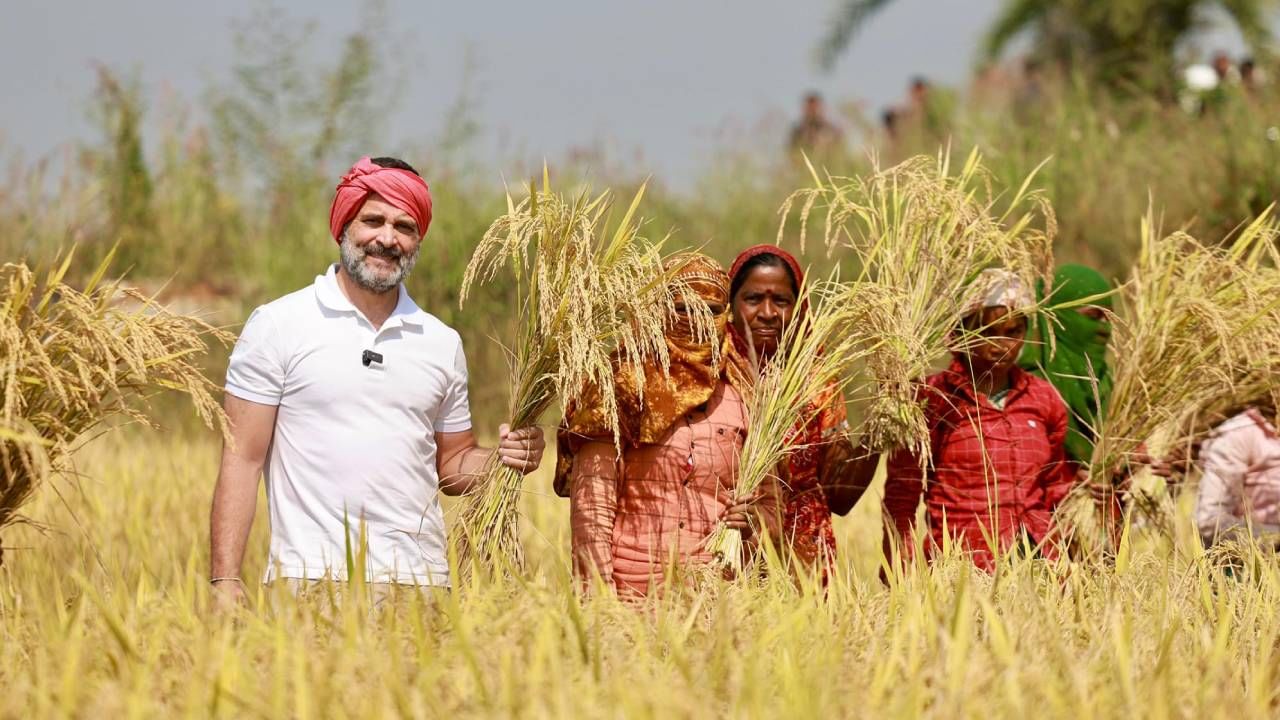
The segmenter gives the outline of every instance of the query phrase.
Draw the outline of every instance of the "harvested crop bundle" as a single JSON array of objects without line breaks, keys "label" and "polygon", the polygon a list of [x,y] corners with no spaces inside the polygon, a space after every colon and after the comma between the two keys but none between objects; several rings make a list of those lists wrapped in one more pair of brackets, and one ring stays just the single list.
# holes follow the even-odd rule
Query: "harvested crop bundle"
[{"label": "harvested crop bundle", "polygon": [[[992,189],[976,152],[954,173],[948,155],[915,157],[895,167],[858,178],[822,177],[814,170],[814,187],[795,192],[780,209],[784,219],[798,207],[803,242],[814,211],[823,214],[823,239],[829,251],[843,251],[860,270],[856,282],[875,284],[876,312],[868,314],[859,332],[875,344],[865,364],[877,390],[865,413],[862,427],[869,447],[877,451],[906,446],[926,463],[929,456],[929,433],[915,386],[949,350],[963,349],[971,336],[955,336],[972,294],[971,282],[985,268],[1001,265],[1029,284],[1051,272],[1054,217],[1045,199],[1029,190],[1030,178],[1010,198],[1000,198]],[[1043,228],[1034,227],[1037,217],[1042,218]]]},{"label": "harvested crop bundle", "polygon": [[[877,347],[874,343],[868,343],[858,330],[878,305],[874,294],[880,289],[873,284],[827,281],[802,287],[797,306],[804,308],[786,328],[776,353],[762,369],[758,369],[759,380],[745,396],[749,427],[740,456],[735,495],[742,499],[755,492],[769,476],[777,473],[789,454],[799,449],[794,443],[795,429],[813,420],[805,413],[822,411],[813,405],[813,399],[833,390],[844,392],[861,379],[853,370]],[[721,524],[708,539],[706,546],[723,567],[740,570],[743,559],[743,534]]]},{"label": "harvested crop bundle", "polygon": [[1096,429],[1097,439],[1089,466],[1089,482],[1101,498],[1101,504],[1081,485],[1058,509],[1058,523],[1067,542],[1077,556],[1094,556],[1112,551],[1117,527],[1101,509],[1114,506],[1115,478],[1145,442],[1151,455],[1160,455],[1195,431],[1201,416],[1231,404],[1274,391],[1274,376],[1280,344],[1280,274],[1263,263],[1274,260],[1275,227],[1266,216],[1249,225],[1226,247],[1206,246],[1182,231],[1161,239],[1150,215],[1143,220],[1141,253],[1130,280],[1120,291],[1120,314],[1112,337],[1113,385],[1109,402]]},{"label": "harvested crop bundle", "polygon": [[[118,281],[104,282],[110,256],[99,267],[83,291],[62,283],[72,259],[71,254],[41,282],[27,265],[7,263],[0,267],[0,528],[20,520],[18,512],[43,480],[60,467],[84,434],[112,417],[123,416],[147,424],[147,396],[163,390],[176,390],[189,396],[201,420],[224,431],[226,421],[214,395],[216,388],[196,365],[210,339],[227,344],[233,337],[200,320],[171,313],[138,292],[121,286]],[[121,307],[122,299],[137,305],[136,310]]]},{"label": "harvested crop bundle", "polygon": [[[515,341],[505,349],[509,359],[511,392],[507,417],[513,429],[534,425],[558,398],[562,409],[591,387],[600,412],[618,437],[618,407],[613,384],[615,366],[628,365],[640,372],[646,362],[665,369],[669,363],[664,327],[675,312],[676,297],[682,297],[696,333],[708,337],[713,332],[711,313],[692,291],[684,292],[675,275],[681,267],[665,267],[660,247],[641,238],[635,214],[644,192],[643,186],[611,234],[606,234],[612,194],[563,196],[553,191],[545,170],[541,187],[531,186],[528,197],[517,203],[508,195],[508,212],[491,225],[470,261],[461,290],[464,303],[472,284],[492,281],[500,269],[509,269],[514,277],[517,325]],[[520,566],[523,557],[518,535],[521,476],[493,458],[479,487],[466,497],[453,535],[463,571],[471,572],[477,564]]]}]

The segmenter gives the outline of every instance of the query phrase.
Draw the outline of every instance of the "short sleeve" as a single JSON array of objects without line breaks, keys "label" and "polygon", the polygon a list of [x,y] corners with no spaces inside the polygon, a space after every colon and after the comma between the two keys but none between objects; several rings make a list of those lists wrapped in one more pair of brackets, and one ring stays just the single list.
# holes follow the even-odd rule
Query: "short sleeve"
[{"label": "short sleeve", "polygon": [[468,373],[465,356],[461,341],[459,339],[447,387],[435,420],[435,428],[437,432],[458,432],[469,430],[472,426],[469,408],[468,387]]},{"label": "short sleeve", "polygon": [[278,345],[280,338],[277,328],[264,307],[259,307],[250,316],[245,324],[232,352],[228,367],[225,386],[226,392],[239,398],[260,404],[276,406],[280,404],[284,386],[286,363]]}]

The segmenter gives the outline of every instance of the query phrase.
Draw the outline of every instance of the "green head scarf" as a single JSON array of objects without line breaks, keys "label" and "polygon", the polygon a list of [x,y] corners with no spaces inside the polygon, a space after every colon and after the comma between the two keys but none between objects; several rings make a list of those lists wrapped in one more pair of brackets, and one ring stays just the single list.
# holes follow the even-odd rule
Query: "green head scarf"
[{"label": "green head scarf", "polygon": [[[1065,444],[1068,457],[1086,463],[1092,455],[1095,429],[1102,410],[1106,407],[1112,388],[1112,380],[1107,362],[1107,347],[1111,332],[1111,322],[1104,320],[1094,320],[1078,312],[1081,306],[1042,312],[1020,358],[1020,366],[1052,383],[1062,396],[1069,410],[1069,426]],[[1056,270],[1048,300],[1048,305],[1058,305],[1106,294],[1106,297],[1091,300],[1089,304],[1112,310],[1111,284],[1097,271],[1081,265],[1063,265]],[[1042,299],[1046,294],[1042,285],[1037,289]]]}]

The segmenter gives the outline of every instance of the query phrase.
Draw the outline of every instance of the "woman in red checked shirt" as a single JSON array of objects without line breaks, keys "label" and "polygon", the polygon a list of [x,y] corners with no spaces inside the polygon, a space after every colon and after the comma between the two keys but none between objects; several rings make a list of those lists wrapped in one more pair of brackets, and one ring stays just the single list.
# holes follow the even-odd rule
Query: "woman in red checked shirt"
[{"label": "woman in red checked shirt", "polygon": [[[1029,290],[1017,277],[1004,270],[987,270],[975,281],[970,306],[957,337],[968,337],[947,370],[927,378],[920,388],[930,429],[931,461],[923,467],[919,457],[906,450],[895,451],[888,459],[884,504],[886,524],[895,527],[909,553],[915,534],[922,534],[925,556],[931,560],[944,544],[944,532],[983,569],[993,570],[996,560],[1025,539],[1045,555],[1053,555],[1053,548],[1044,542],[1050,534],[1054,509],[1071,488],[1075,474],[1064,453],[1068,411],[1053,385],[1017,367],[1027,327],[1026,311],[1034,304]],[[924,527],[915,525],[917,505],[924,500]]]}]

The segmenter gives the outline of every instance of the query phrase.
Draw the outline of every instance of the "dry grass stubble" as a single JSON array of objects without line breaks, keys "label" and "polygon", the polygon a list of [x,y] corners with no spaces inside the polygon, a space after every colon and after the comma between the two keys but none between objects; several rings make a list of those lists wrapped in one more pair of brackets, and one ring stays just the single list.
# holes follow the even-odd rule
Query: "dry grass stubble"
[{"label": "dry grass stubble", "polygon": [[[1271,717],[1277,709],[1280,573],[1273,559],[1260,557],[1229,578],[1196,553],[1193,537],[1180,538],[1178,547],[1143,540],[1127,547],[1114,568],[1082,567],[1058,576],[1041,563],[1018,561],[991,578],[974,572],[963,561],[947,560],[932,569],[910,566],[891,588],[876,580],[879,531],[872,492],[850,518],[837,518],[841,568],[825,600],[780,581],[707,584],[638,610],[605,596],[579,601],[568,576],[567,505],[535,490],[550,485],[547,471],[534,476],[523,499],[528,572],[515,581],[467,586],[431,609],[405,604],[372,614],[356,599],[334,616],[282,597],[273,613],[258,608],[232,624],[208,616],[206,520],[219,443],[210,436],[188,439],[132,430],[97,441],[78,455],[79,466],[93,470],[83,492],[65,485],[66,507],[46,492],[30,505],[30,514],[58,530],[44,536],[25,526],[14,530],[16,549],[0,577],[0,717],[98,716],[337,717],[548,717],[575,714],[588,717],[1031,717]],[[266,523],[260,516],[251,540],[246,577],[262,569]]]}]

